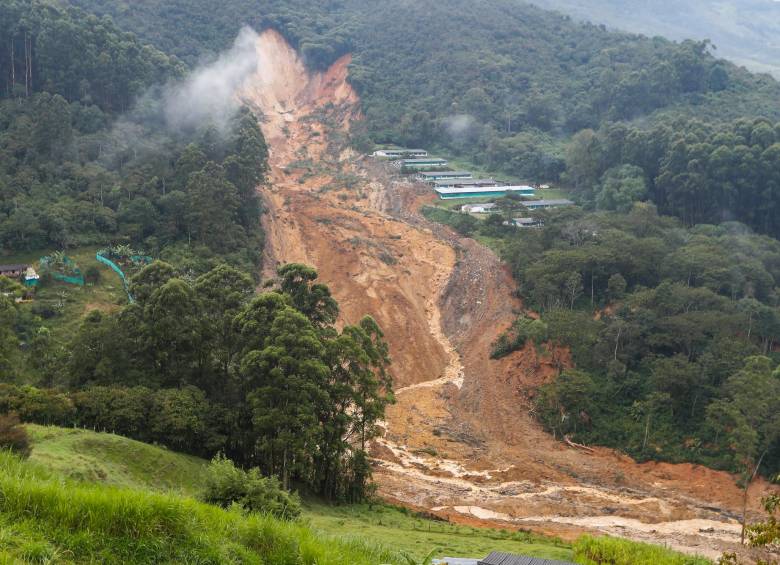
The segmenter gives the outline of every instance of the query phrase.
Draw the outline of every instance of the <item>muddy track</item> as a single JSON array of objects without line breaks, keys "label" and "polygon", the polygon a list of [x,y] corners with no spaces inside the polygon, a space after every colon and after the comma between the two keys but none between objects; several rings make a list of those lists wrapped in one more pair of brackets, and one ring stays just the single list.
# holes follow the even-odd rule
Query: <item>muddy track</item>
[{"label": "muddy track", "polygon": [[[568,361],[563,350],[554,359],[542,357],[531,347],[498,361],[489,359],[490,345],[523,306],[512,294],[517,285],[493,252],[423,218],[418,210],[429,196],[421,186],[400,181],[386,168],[345,148],[345,136],[352,122],[361,119],[358,98],[346,80],[350,56],[344,57],[325,73],[308,73],[296,54],[278,33],[267,31],[257,41],[260,64],[257,75],[239,96],[264,116],[261,125],[270,146],[271,179],[262,192],[268,212],[262,218],[267,237],[265,273],[269,277],[278,263],[296,261],[314,265],[341,305],[341,323],[353,323],[369,313],[384,329],[394,363],[392,370],[398,402],[388,410],[384,436],[374,442],[375,476],[384,497],[459,522],[529,528],[570,537],[588,530],[653,541],[713,556],[737,540],[740,493],[730,475],[691,465],[639,464],[610,449],[577,450],[556,441],[540,429],[530,413],[534,391]],[[755,510],[766,485],[757,483],[751,492],[751,508]]]}]

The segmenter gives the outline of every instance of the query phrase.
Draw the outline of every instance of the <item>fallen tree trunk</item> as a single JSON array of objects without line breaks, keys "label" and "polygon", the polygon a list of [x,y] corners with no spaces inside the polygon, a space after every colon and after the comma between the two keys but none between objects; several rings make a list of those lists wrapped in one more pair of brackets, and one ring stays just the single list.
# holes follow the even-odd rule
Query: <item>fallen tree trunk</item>
[{"label": "fallen tree trunk", "polygon": [[573,448],[580,449],[590,453],[594,453],[595,451],[594,449],[582,444],[577,443],[572,441],[568,435],[565,435],[563,439],[566,444]]}]

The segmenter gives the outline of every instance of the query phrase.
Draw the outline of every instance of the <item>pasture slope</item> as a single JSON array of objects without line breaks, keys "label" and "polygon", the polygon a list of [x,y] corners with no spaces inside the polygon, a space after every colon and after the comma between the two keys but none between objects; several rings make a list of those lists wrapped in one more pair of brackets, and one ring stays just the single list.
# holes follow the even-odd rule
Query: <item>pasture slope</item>
[{"label": "pasture slope", "polygon": [[[513,295],[515,283],[494,254],[482,246],[427,221],[416,212],[430,196],[419,186],[394,180],[381,166],[351,151],[347,143],[350,125],[361,118],[358,98],[348,83],[349,54],[322,73],[308,73],[297,54],[278,33],[268,30],[258,40],[258,72],[238,95],[263,115],[261,125],[269,143],[272,172],[268,188],[264,186],[267,277],[281,262],[304,262],[315,266],[341,305],[342,323],[353,323],[366,313],[378,320],[391,347],[397,404],[389,410],[383,437],[374,442],[375,471],[382,495],[389,500],[464,524],[527,528],[572,539],[583,532],[599,532],[667,545],[691,553],[715,557],[738,542],[741,494],[732,476],[695,465],[641,464],[609,449],[580,450],[565,445],[546,434],[528,413],[535,388],[555,373],[552,362],[529,348],[497,361],[489,358],[490,345],[522,306]],[[757,482],[750,491],[749,506],[754,513],[769,485]],[[566,351],[559,351],[557,361],[566,364]]]}]

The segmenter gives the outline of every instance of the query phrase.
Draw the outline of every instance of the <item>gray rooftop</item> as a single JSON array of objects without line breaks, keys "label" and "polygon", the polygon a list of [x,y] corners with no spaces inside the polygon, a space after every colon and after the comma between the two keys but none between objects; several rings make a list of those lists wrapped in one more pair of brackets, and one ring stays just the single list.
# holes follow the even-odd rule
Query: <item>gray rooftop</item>
[{"label": "gray rooftop", "polygon": [[435,181],[435,185],[440,185],[447,184],[456,183],[460,185],[472,185],[493,183],[498,184],[498,182],[493,179],[455,179],[453,180]]},{"label": "gray rooftop", "polygon": [[529,207],[556,206],[566,206],[575,204],[573,201],[566,199],[543,199],[539,200],[526,201],[522,202],[523,205]]},{"label": "gray rooftop", "polygon": [[540,558],[536,558],[525,556],[514,555],[506,553],[493,552],[486,558],[478,562],[478,565],[575,565],[574,563]]},{"label": "gray rooftop", "polygon": [[426,163],[433,162],[437,162],[446,163],[447,161],[443,159],[437,158],[419,158],[417,159],[402,159],[401,162],[405,164]]},{"label": "gray rooftop", "polygon": [[513,218],[513,220],[516,224],[525,225],[529,225],[538,223],[540,220],[534,218],[526,217],[522,217],[518,218]]},{"label": "gray rooftop", "polygon": [[472,173],[468,171],[435,171],[431,172],[422,172],[418,174],[425,176],[439,176],[444,174],[447,175],[471,175]]}]

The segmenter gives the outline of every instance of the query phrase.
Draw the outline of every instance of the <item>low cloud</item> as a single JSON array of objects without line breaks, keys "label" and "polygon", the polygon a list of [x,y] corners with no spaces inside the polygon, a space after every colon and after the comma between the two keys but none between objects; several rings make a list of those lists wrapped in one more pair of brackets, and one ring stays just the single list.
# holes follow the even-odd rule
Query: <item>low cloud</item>
[{"label": "low cloud", "polygon": [[456,141],[461,141],[469,138],[478,125],[478,121],[473,116],[466,114],[460,114],[445,118],[442,123],[442,125],[447,134]]},{"label": "low cloud", "polygon": [[218,56],[216,60],[198,67],[182,82],[164,87],[162,94],[163,109],[166,125],[173,130],[188,130],[206,124],[213,124],[222,134],[228,131],[231,118],[235,116],[241,104],[235,94],[250,76],[257,71],[258,61],[256,49],[257,33],[249,27],[243,27],[238,35],[232,47]]}]

